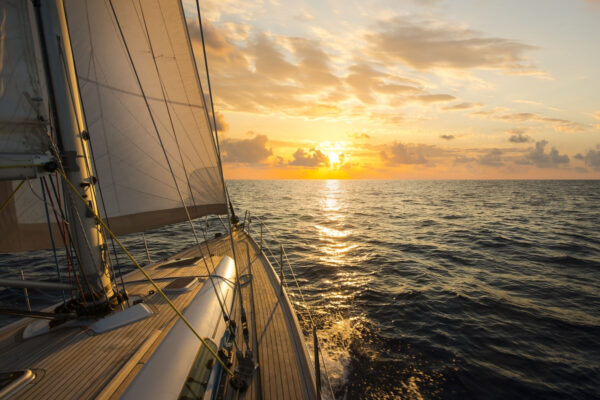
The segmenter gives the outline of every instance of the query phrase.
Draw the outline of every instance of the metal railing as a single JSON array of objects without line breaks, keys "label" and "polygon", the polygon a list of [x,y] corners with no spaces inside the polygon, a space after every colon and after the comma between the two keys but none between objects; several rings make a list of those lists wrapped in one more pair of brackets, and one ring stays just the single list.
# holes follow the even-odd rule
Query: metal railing
[{"label": "metal railing", "polygon": [[[324,369],[324,379],[327,383],[332,399],[336,398],[335,397],[317,335],[317,327],[311,311],[302,291],[299,281],[281,241],[269,227],[260,217],[253,215],[246,211],[242,225],[247,234],[252,236],[253,220],[258,221],[258,226],[256,234],[258,234],[258,243],[260,250],[271,263],[276,266],[279,271],[280,287],[281,293],[285,292],[293,297],[295,303],[301,304],[305,311],[305,316],[298,309],[292,308],[296,313],[301,315],[303,321],[308,321],[310,326],[309,329],[303,328],[308,337],[312,332],[314,348],[314,363],[316,382],[317,398],[321,399],[321,379],[322,379],[320,366],[322,365]],[[267,239],[271,242],[279,246],[279,252],[278,256],[266,245]],[[288,282],[290,277],[295,287],[294,290],[289,290]]]}]

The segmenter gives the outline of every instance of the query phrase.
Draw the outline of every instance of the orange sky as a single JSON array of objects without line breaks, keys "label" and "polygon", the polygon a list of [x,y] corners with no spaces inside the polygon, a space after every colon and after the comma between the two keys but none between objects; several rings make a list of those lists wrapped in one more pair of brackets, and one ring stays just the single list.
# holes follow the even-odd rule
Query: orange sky
[{"label": "orange sky", "polygon": [[[383,179],[600,179],[600,79],[597,72],[600,60],[596,38],[600,37],[600,0],[535,0],[525,3],[514,0],[468,0],[342,1],[334,0],[281,2],[273,0],[246,2],[235,0],[201,1],[213,92],[220,128],[220,139],[226,179]],[[195,1],[186,5],[193,34],[198,32],[193,18]]]}]

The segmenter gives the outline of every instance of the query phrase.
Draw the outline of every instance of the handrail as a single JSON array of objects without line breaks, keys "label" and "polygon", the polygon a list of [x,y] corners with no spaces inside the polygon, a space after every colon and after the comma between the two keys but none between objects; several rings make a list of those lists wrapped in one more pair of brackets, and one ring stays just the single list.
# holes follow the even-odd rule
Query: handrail
[{"label": "handrail", "polygon": [[[254,218],[258,220],[260,227],[260,236],[259,240],[261,253],[262,251],[268,259],[267,253],[264,250],[268,251],[273,261],[279,266],[281,275],[281,286],[282,292],[284,284],[288,290],[287,282],[284,282],[284,263],[286,264],[293,279],[301,299],[301,303],[306,310],[313,336],[315,349],[315,354],[318,353],[323,362],[322,363],[324,370],[326,380],[333,400],[335,398],[328,372],[326,367],[325,360],[317,339],[316,332],[317,328],[311,310],[306,301],[296,275],[289,260],[287,253],[281,241],[263,220],[257,216],[252,215],[247,210],[244,217],[244,223],[242,226],[248,235],[252,234],[250,230],[251,225],[250,221]],[[280,249],[280,258],[276,257],[272,250],[265,243],[263,236],[263,227],[270,234],[271,238]],[[318,358],[315,356],[315,373],[317,382],[318,398],[320,398],[320,367]],[[283,261],[285,258],[285,263]]]}]

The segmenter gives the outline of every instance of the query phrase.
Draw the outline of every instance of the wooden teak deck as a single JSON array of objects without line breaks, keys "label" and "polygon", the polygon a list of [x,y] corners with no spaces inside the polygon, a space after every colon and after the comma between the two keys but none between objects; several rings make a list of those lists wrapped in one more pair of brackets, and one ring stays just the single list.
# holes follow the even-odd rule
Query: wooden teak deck
[{"label": "wooden teak deck", "polygon": [[[90,321],[66,324],[50,333],[24,340],[20,332],[33,320],[25,319],[0,330],[0,371],[32,370],[37,377],[14,394],[15,399],[85,399],[89,398],[116,399],[121,395],[178,319],[176,315],[160,295],[152,291],[152,287],[138,270],[126,277],[126,287],[130,296],[140,295],[155,314],[150,317],[104,333],[95,334],[89,329]],[[225,381],[224,399],[316,399],[314,374],[294,312],[274,270],[255,242],[244,232],[234,232],[236,254],[233,258],[230,236],[225,236],[202,244],[202,252],[197,245],[176,255],[169,260],[205,255],[209,269],[213,269],[226,254],[237,261],[237,271],[241,278],[241,292],[249,329],[249,344],[257,364],[249,388],[239,393]],[[145,268],[162,289],[175,278],[193,276],[205,281],[208,272],[203,261],[191,266],[164,266],[165,261]],[[202,286],[202,282],[189,292],[166,294],[178,309],[184,311]],[[232,317],[238,324],[237,347],[245,351],[246,347],[243,339],[240,306],[236,297]]]}]

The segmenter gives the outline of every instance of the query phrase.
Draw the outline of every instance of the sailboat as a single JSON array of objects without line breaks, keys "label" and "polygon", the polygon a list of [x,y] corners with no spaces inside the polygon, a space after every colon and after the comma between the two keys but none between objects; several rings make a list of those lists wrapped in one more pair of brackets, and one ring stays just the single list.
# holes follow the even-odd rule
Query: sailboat
[{"label": "sailboat", "polygon": [[[315,327],[313,362],[284,283],[284,251],[281,247],[277,272],[265,252],[262,221],[252,222],[260,240],[250,237],[250,217],[241,222],[234,214],[223,177],[212,99],[205,96],[207,79],[203,80],[196,60],[203,60],[209,77],[205,52],[193,47],[181,0],[0,0],[0,253],[48,249],[58,271],[54,280],[0,279],[0,286],[62,293],[63,301],[42,310],[1,308],[0,312],[23,317],[0,330],[0,398],[31,399],[176,399],[320,399],[321,376]],[[122,243],[122,236],[187,221],[194,245],[160,261],[143,266]],[[209,238],[193,220],[208,215],[226,216],[225,234]],[[136,267],[131,273],[121,275],[117,255]],[[197,17],[201,32],[200,6]]]}]

